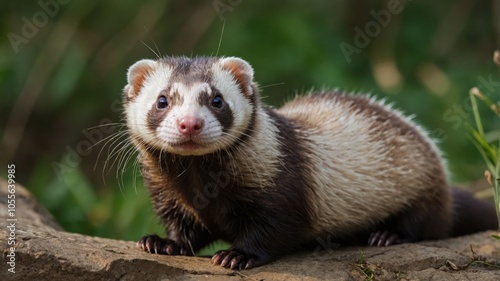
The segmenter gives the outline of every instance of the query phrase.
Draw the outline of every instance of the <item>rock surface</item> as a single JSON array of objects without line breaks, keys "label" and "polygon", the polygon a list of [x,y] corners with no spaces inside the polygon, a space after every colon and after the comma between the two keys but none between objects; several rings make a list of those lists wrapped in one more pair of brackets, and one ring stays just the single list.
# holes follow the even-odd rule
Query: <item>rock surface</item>
[{"label": "rock surface", "polygon": [[[64,232],[49,213],[39,204],[27,190],[20,185],[16,184],[15,229],[15,273],[8,272],[12,253],[8,244],[11,233],[7,200],[7,183],[0,178],[0,210],[2,225],[0,232],[0,242],[2,246],[2,255],[0,280],[190,280],[438,280],[500,280],[500,240],[496,240],[491,237],[496,232],[488,232],[457,238],[438,241],[431,241],[380,248],[361,247],[341,248],[330,247],[324,240],[316,250],[285,257],[265,266],[243,271],[234,271],[211,265],[210,259],[201,257],[163,256],[145,253],[136,249],[135,242],[120,241]],[[479,258],[468,266],[475,254]],[[365,263],[359,263],[363,255]]]}]

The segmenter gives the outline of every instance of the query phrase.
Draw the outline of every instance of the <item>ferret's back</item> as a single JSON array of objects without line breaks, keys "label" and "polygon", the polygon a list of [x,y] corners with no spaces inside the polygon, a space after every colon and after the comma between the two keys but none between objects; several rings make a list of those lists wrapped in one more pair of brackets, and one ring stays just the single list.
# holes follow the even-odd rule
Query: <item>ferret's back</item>
[{"label": "ferret's back", "polygon": [[400,210],[417,202],[424,196],[439,194],[445,202],[449,202],[448,188],[445,166],[441,159],[439,151],[424,131],[409,118],[378,101],[362,95],[350,95],[331,92],[325,92],[299,97],[287,103],[277,111],[296,124],[297,129],[304,136],[303,141],[308,143],[309,159],[312,164],[311,177],[315,182],[317,196],[315,200],[317,215],[318,231],[326,229],[349,231],[374,224],[378,221],[394,214],[395,210]]}]

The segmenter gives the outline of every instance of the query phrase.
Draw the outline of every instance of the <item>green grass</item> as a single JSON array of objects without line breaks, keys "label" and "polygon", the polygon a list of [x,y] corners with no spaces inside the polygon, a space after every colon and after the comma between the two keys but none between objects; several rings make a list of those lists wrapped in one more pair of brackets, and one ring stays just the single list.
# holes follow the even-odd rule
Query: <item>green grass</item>
[{"label": "green grass", "polygon": [[[467,127],[470,133],[470,138],[480,153],[483,158],[487,168],[485,172],[485,177],[488,183],[494,189],[494,199],[499,225],[500,227],[500,130],[493,130],[486,133],[483,127],[482,119],[477,101],[478,98],[491,109],[493,115],[500,119],[500,102],[494,102],[477,88],[473,88],[469,93],[473,110],[475,123],[475,128],[469,125]],[[500,66],[500,61],[498,61],[498,57],[500,57],[498,50],[495,54],[495,63]]]},{"label": "green grass", "polygon": [[358,267],[363,274],[365,278],[366,281],[369,281],[374,280],[375,276],[375,274],[372,269],[368,266],[364,253],[361,249],[359,252],[359,258],[357,264]]}]

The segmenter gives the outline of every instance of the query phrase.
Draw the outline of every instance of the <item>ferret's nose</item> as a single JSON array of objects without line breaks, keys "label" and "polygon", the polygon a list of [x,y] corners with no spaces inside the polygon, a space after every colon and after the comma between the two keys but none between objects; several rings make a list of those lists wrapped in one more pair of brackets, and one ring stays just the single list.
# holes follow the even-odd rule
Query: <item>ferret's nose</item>
[{"label": "ferret's nose", "polygon": [[177,126],[180,133],[184,135],[196,135],[200,133],[202,131],[204,123],[202,119],[196,117],[186,116],[188,117],[184,117],[179,120],[178,121]]}]

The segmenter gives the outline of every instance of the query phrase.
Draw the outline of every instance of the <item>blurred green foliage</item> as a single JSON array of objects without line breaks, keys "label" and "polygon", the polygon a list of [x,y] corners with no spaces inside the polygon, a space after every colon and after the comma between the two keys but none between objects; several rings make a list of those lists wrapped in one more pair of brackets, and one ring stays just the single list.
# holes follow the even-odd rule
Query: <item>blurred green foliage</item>
[{"label": "blurred green foliage", "polygon": [[[99,125],[106,122],[121,123],[120,101],[127,67],[141,58],[154,58],[157,48],[162,55],[184,55],[189,56],[218,55],[243,57],[253,65],[265,102],[278,106],[295,95],[311,89],[336,88],[358,92],[369,92],[394,104],[405,112],[411,114],[438,139],[448,160],[454,181],[459,182],[480,178],[485,168],[480,156],[466,137],[465,123],[473,120],[468,95],[469,88],[476,86],[493,99],[498,100],[500,76],[490,58],[500,42],[500,5],[498,1],[405,1],[400,13],[383,13],[396,0],[388,1],[235,1],[72,1],[42,0],[22,3],[4,3],[0,15],[1,46],[0,51],[0,127],[2,177],[6,174],[6,163],[15,163],[18,182],[26,185],[68,231],[122,239],[136,240],[145,233],[157,232],[163,235],[139,176],[134,176],[134,157],[130,158],[124,171],[118,167],[116,149],[124,147],[123,139],[110,138],[108,142],[102,140],[124,127]],[[498,117],[484,120],[485,131],[500,127]],[[341,47],[344,42],[358,49],[347,58]],[[355,44],[361,38],[356,28],[365,32],[365,44]],[[225,29],[219,46],[223,23],[225,19]]]}]

